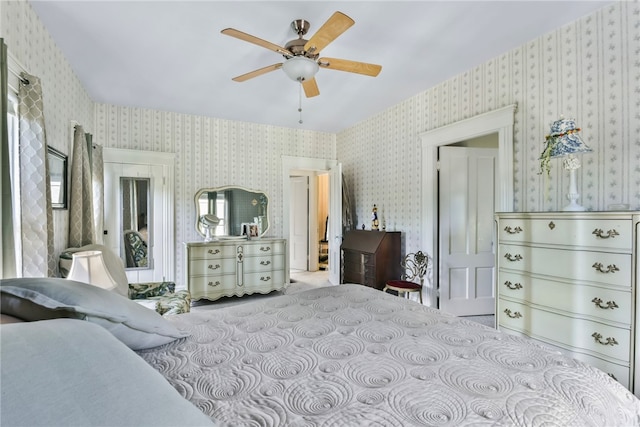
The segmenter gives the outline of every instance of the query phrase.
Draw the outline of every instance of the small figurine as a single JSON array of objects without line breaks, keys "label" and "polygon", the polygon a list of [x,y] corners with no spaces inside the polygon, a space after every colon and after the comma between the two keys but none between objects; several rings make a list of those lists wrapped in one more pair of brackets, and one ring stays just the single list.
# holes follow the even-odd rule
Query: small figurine
[{"label": "small figurine", "polygon": [[377,231],[379,228],[379,222],[377,212],[377,207],[374,203],[372,214],[372,230]]},{"label": "small figurine", "polygon": [[361,227],[363,231],[364,229],[365,231],[365,224],[363,223]]}]

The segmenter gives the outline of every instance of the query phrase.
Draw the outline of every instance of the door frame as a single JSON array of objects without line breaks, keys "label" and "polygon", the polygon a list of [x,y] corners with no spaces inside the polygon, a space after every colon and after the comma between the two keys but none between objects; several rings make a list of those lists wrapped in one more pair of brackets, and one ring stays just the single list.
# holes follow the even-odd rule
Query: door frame
[{"label": "door frame", "polygon": [[[305,171],[311,171],[327,173],[338,164],[338,160],[289,156],[282,155],[282,160],[283,197],[282,213],[283,211],[282,224],[282,231],[288,235],[290,224],[290,194],[291,190],[289,177],[296,172]],[[290,249],[287,243],[285,272],[286,276],[286,283],[290,283]],[[330,204],[334,196],[330,188],[329,193]],[[336,219],[341,222],[343,218]],[[329,267],[331,269],[331,262]]]},{"label": "door frame", "polygon": [[440,270],[440,262],[438,254],[438,163],[438,147],[494,133],[498,133],[498,163],[499,171],[497,194],[498,205],[503,212],[512,212],[514,204],[513,193],[513,132],[514,118],[517,105],[514,104],[466,119],[438,128],[420,134],[421,141],[422,161],[421,193],[422,213],[421,245],[426,253],[432,256],[433,267],[433,277],[427,282],[425,305],[437,308]]},{"label": "door frame", "polygon": [[[109,148],[104,147],[103,152],[103,163],[152,166],[162,166],[163,175],[161,207],[164,220],[159,224],[154,224],[154,227],[159,227],[163,236],[163,241],[154,240],[154,255],[155,261],[153,271],[159,271],[163,281],[174,281],[175,277],[174,196],[174,169],[175,153],[155,152],[129,149]],[[107,209],[106,198],[107,194],[109,189],[105,188],[105,209],[104,229],[111,233],[110,242],[118,241],[119,245],[122,238],[121,224],[119,215],[120,201],[116,203],[115,209]],[[138,272],[134,270],[126,270],[129,281],[137,281]],[[109,191],[111,193],[119,194],[117,187]],[[120,251],[113,246],[113,250],[120,255]],[[110,183],[114,185],[119,185],[119,183]],[[154,194],[152,198],[158,197]]]}]

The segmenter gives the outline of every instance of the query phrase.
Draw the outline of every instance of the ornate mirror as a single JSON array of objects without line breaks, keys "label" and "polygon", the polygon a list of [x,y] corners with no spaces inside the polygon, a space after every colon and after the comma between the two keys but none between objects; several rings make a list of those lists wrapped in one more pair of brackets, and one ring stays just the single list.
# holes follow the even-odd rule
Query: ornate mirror
[{"label": "ornate mirror", "polygon": [[228,237],[240,237],[246,234],[248,230],[256,230],[257,237],[264,236],[269,227],[268,208],[268,197],[262,192],[235,186],[200,189],[195,195],[196,213],[195,227],[198,232],[208,241]]}]

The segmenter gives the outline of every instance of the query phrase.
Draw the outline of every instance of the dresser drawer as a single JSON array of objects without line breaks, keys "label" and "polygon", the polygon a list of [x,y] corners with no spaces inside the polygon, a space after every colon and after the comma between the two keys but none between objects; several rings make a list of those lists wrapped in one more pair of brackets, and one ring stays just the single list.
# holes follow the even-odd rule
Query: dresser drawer
[{"label": "dresser drawer", "polygon": [[259,272],[275,270],[284,269],[284,258],[280,256],[278,257],[266,256],[262,256],[250,257],[245,257],[243,261],[244,272]]},{"label": "dresser drawer", "polygon": [[626,388],[630,388],[630,367],[624,365],[606,361],[602,359],[577,352],[571,354],[571,357],[586,363],[601,370],[611,376]]},{"label": "dresser drawer", "polygon": [[260,292],[266,293],[271,290],[280,289],[284,286],[285,279],[284,270],[280,270],[278,271],[272,271],[260,273],[261,272],[249,273],[245,273],[243,277],[243,283],[239,284],[239,286],[244,286],[247,290],[254,289],[260,289]]},{"label": "dresser drawer", "polygon": [[623,287],[631,287],[632,275],[631,267],[632,261],[631,254],[620,254],[590,251],[573,251],[561,249],[555,249],[514,245],[506,245],[500,244],[498,255],[498,265],[500,269],[505,269],[533,273],[540,275],[551,276],[571,280],[596,282]]},{"label": "dresser drawer", "polygon": [[214,246],[209,246],[205,245],[199,246],[191,246],[188,248],[189,254],[189,259],[209,259],[232,258],[236,256],[236,249],[234,245],[223,245],[217,244]]},{"label": "dresser drawer", "polygon": [[[547,347],[560,352],[567,356],[581,361],[599,369],[613,378],[626,388],[629,388],[631,381],[631,371],[629,363],[616,363],[604,360],[601,358],[588,355],[573,347],[565,348],[554,345],[547,342],[542,343]],[[518,331],[512,330],[505,327],[501,327],[501,330],[517,336],[528,337],[527,335]]]},{"label": "dresser drawer", "polygon": [[223,295],[231,295],[236,287],[235,283],[236,281],[235,273],[233,274],[210,276],[193,276],[189,278],[188,287],[193,299],[207,298],[216,299]]},{"label": "dresser drawer", "polygon": [[591,219],[579,220],[554,218],[522,219],[502,218],[498,230],[500,242],[529,242],[537,244],[565,245],[620,250],[630,252],[632,248],[632,221],[628,219]]},{"label": "dresser drawer", "polygon": [[616,322],[631,326],[632,318],[632,297],[630,289],[626,290],[609,288],[605,286],[585,285],[578,285],[568,282],[560,282],[528,276],[529,274],[498,271],[498,291],[499,297],[505,297],[514,301],[514,299],[560,310],[610,322]]},{"label": "dresser drawer", "polygon": [[217,259],[192,259],[189,263],[189,277],[198,276],[218,276],[235,273],[237,262],[235,258],[223,258]]},{"label": "dresser drawer", "polygon": [[248,243],[240,245],[241,246],[246,257],[253,256],[275,254],[284,254],[284,242],[279,241],[275,242],[271,241],[256,241],[254,242]]},{"label": "dresser drawer", "polygon": [[623,363],[630,363],[631,333],[629,329],[619,328],[588,320],[577,318],[572,318],[500,298],[498,308],[498,325],[522,332],[534,338],[564,346],[568,346],[587,351],[593,355],[599,355],[617,360]]}]

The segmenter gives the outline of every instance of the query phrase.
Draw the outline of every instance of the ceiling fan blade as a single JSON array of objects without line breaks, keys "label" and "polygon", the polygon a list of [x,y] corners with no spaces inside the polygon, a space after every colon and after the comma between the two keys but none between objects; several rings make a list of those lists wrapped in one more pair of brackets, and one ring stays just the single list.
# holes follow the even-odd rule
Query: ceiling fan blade
[{"label": "ceiling fan blade", "polygon": [[334,40],[355,23],[355,21],[346,15],[340,12],[335,12],[309,40],[304,47],[305,51],[314,53],[316,54]]},{"label": "ceiling fan blade", "polygon": [[289,57],[293,55],[288,49],[243,32],[232,28],[226,28],[221,31],[221,33],[244,41],[249,42]]},{"label": "ceiling fan blade", "polygon": [[302,81],[302,84],[306,97],[309,98],[317,96],[320,94],[317,84],[316,80],[317,79],[313,78],[311,79]]},{"label": "ceiling fan blade", "polygon": [[374,77],[380,73],[382,66],[378,65],[335,58],[320,58],[318,62],[321,67],[336,70],[366,75]]},{"label": "ceiling fan blade", "polygon": [[250,72],[233,78],[232,80],[238,82],[243,82],[250,79],[261,75],[281,68],[283,63],[279,63],[275,64],[255,70]]}]

